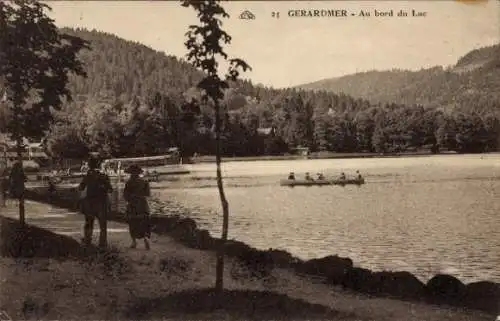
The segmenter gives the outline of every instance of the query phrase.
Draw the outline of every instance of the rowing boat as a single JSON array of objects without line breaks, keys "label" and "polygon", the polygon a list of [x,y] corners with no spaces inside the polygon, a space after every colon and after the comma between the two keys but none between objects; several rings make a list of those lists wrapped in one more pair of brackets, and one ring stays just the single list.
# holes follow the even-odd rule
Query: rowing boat
[{"label": "rowing boat", "polygon": [[364,178],[359,179],[357,178],[353,178],[351,179],[324,179],[320,180],[318,179],[314,180],[298,179],[293,180],[285,179],[281,180],[280,183],[281,186],[311,186],[334,185],[342,185],[340,186],[349,185],[360,185],[365,184]]}]

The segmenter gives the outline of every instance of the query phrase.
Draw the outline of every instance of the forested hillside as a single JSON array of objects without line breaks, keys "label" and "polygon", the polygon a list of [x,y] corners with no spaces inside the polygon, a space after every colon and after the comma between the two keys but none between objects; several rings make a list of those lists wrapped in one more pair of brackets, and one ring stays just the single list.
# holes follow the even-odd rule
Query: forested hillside
[{"label": "forested hillside", "polygon": [[358,97],[375,102],[392,102],[410,105],[415,104],[422,104],[429,107],[465,110],[479,112],[496,110],[500,112],[500,45],[496,45],[474,50],[459,59],[454,67],[445,69],[438,67],[416,71],[393,70],[389,71],[373,71],[355,74],[342,77],[323,80],[298,87],[307,89],[326,90],[333,92],[343,92],[354,97]]},{"label": "forested hillside", "polygon": [[[88,78],[72,78],[70,86],[75,99],[55,114],[56,122],[47,134],[47,149],[53,156],[84,157],[91,149],[114,157],[151,155],[162,153],[170,146],[179,146],[185,155],[214,153],[213,112],[212,107],[201,103],[196,85],[203,75],[189,64],[175,57],[171,57],[140,44],[124,40],[112,35],[95,31],[65,29],[62,31],[89,40],[91,49],[80,53],[88,72]],[[390,103],[372,104],[366,100],[325,91],[307,91],[299,89],[278,90],[254,85],[247,80],[232,84],[224,99],[225,115],[223,154],[230,156],[280,154],[288,152],[296,146],[307,146],[313,150],[326,150],[340,152],[396,152],[431,146],[434,151],[449,149],[465,152],[478,152],[497,149],[500,130],[498,119],[493,113],[477,112],[473,109],[455,110],[451,113],[427,104],[421,99],[422,105],[414,104],[418,99],[401,91],[399,101],[413,102],[406,105]],[[438,95],[454,95],[442,89],[451,83],[445,79],[461,75],[435,69],[436,78],[427,71],[413,74],[414,82],[432,83]],[[402,83],[403,72],[389,73],[395,77],[383,77],[387,86]],[[423,87],[418,97],[431,94]],[[488,79],[478,78],[474,81],[487,83]],[[0,118],[9,116],[3,109]],[[272,132],[257,129],[275,128]],[[485,101],[483,111],[488,109]]]}]

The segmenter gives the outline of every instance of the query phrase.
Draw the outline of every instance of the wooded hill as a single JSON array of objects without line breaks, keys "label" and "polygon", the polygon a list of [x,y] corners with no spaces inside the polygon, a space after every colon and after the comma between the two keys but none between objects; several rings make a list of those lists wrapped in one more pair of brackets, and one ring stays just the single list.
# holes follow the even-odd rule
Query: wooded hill
[{"label": "wooded hill", "polygon": [[[55,114],[56,122],[47,134],[48,152],[55,156],[84,157],[91,149],[115,157],[155,155],[164,152],[168,147],[179,146],[184,155],[214,153],[213,107],[198,103],[200,94],[195,86],[204,75],[179,58],[168,56],[138,43],[124,40],[107,33],[77,29],[64,29],[61,31],[89,40],[91,49],[80,53],[88,72],[88,78],[71,78],[70,88],[73,93],[74,101]],[[326,150],[340,152],[395,152],[427,147],[456,150],[462,152],[477,152],[497,149],[500,130],[498,118],[492,113],[485,113],[489,108],[486,104],[476,109],[470,108],[463,111],[444,112],[433,104],[426,105],[385,103],[376,103],[326,91],[309,91],[293,88],[280,90],[253,85],[250,81],[238,81],[226,93],[223,105],[226,109],[223,141],[223,154],[229,156],[241,156],[285,153],[297,146],[307,146],[313,150]],[[431,77],[436,87],[447,86]],[[477,76],[477,82],[489,83]],[[273,127],[275,131],[262,130]],[[455,72],[452,77],[461,75]]]},{"label": "wooded hill", "polygon": [[373,102],[406,104],[407,105],[420,104],[430,107],[480,112],[500,111],[500,44],[471,51],[458,60],[455,66],[449,68],[435,67],[418,71],[395,70],[387,71],[372,71],[348,75],[343,77],[327,79],[299,86],[304,89],[325,90],[338,93],[343,92],[354,97],[359,97]]}]

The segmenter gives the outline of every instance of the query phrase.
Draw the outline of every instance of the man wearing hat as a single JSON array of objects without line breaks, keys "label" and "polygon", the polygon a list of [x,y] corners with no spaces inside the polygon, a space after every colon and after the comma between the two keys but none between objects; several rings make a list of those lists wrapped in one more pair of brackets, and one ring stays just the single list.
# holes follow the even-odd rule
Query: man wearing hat
[{"label": "man wearing hat", "polygon": [[129,226],[129,230],[132,241],[131,248],[136,248],[137,244],[136,239],[144,239],[145,248],[148,250],[150,249],[149,239],[151,234],[150,227],[148,198],[150,195],[150,187],[148,181],[140,177],[140,175],[143,171],[139,166],[134,164],[125,171],[130,174],[130,179],[126,182],[123,194],[124,198],[127,202],[127,218]]},{"label": "man wearing hat", "polygon": [[99,247],[106,247],[107,243],[107,216],[109,209],[109,202],[108,193],[112,193],[112,188],[109,177],[98,169],[100,162],[97,155],[91,155],[88,162],[89,169],[83,179],[79,186],[79,190],[84,194],[82,201],[82,211],[85,216],[84,235],[83,242],[87,245],[91,244],[95,218],[97,217],[100,226]]}]

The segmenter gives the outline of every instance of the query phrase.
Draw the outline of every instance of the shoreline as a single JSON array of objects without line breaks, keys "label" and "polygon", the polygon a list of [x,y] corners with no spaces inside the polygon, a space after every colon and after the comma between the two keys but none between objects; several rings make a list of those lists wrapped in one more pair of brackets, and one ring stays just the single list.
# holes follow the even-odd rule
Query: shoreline
[{"label": "shoreline", "polygon": [[[354,266],[352,259],[335,255],[307,260],[302,260],[283,250],[272,249],[266,250],[260,250],[252,247],[240,241],[228,240],[226,244],[226,255],[240,260],[258,275],[265,276],[275,267],[287,269],[296,273],[320,278],[327,284],[333,286],[339,286],[349,290],[378,297],[384,297],[443,305],[467,308],[486,312],[495,315],[500,313],[500,284],[489,281],[482,281],[465,284],[452,275],[438,274],[425,283],[421,281],[414,275],[405,271],[376,271]],[[196,249],[208,251],[215,251],[220,244],[220,239],[212,236],[207,230],[199,228],[195,221],[187,216],[188,209],[184,209],[184,213],[169,214],[168,202],[153,200],[151,204],[152,213],[151,218],[154,232],[160,235],[168,235],[185,246]],[[42,189],[27,190],[26,198],[44,203],[48,203],[59,207],[75,210],[77,204],[74,192],[70,189],[58,191],[59,195],[50,200]],[[124,214],[116,211],[110,214],[110,221],[125,222]]]},{"label": "shoreline", "polygon": [[[295,160],[333,159],[349,159],[372,158],[390,158],[413,157],[449,156],[460,155],[486,155],[497,154],[500,152],[493,152],[472,154],[461,154],[454,152],[449,152],[433,153],[426,151],[420,152],[382,153],[336,153],[330,152],[320,153],[312,153],[308,156],[296,155],[257,156],[226,157],[222,157],[222,162],[232,162],[255,161],[272,161]],[[211,155],[204,155],[191,158],[191,164],[215,163],[215,156]]]}]

